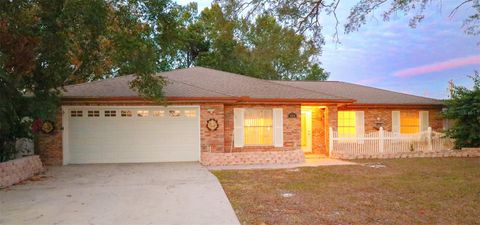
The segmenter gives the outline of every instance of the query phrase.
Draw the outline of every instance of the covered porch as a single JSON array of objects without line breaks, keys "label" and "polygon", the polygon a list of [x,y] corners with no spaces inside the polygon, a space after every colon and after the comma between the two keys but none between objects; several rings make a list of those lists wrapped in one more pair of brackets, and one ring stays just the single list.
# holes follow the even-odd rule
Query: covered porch
[{"label": "covered porch", "polygon": [[314,158],[320,158],[329,157],[329,127],[337,127],[337,105],[301,105],[301,148],[305,155],[305,159]]}]

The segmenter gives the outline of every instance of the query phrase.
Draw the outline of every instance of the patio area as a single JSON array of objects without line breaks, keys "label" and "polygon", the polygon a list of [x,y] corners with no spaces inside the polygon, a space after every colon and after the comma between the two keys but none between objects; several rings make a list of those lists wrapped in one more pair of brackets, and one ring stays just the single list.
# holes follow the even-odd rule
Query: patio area
[{"label": "patio area", "polygon": [[336,159],[332,159],[321,155],[305,155],[305,162],[301,163],[285,164],[266,164],[244,165],[239,165],[217,166],[208,166],[207,169],[212,170],[248,170],[269,169],[284,169],[304,167],[312,167],[327,166],[350,165],[356,165],[357,163],[349,161]]}]

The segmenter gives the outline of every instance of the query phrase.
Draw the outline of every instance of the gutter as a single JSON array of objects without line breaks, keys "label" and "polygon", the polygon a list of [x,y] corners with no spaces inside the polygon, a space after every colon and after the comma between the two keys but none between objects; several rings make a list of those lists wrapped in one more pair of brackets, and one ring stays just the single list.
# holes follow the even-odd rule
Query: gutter
[{"label": "gutter", "polygon": [[[327,103],[337,103],[350,104],[355,102],[355,100],[349,99],[303,99],[299,98],[293,99],[265,98],[252,98],[244,96],[245,97],[165,97],[166,103],[172,102],[193,103],[282,103],[311,104],[318,103],[316,104]],[[159,104],[154,101],[150,100],[141,97],[135,96],[130,97],[62,97],[61,100],[62,104],[94,103],[125,103],[129,104],[133,103],[154,104]]]}]

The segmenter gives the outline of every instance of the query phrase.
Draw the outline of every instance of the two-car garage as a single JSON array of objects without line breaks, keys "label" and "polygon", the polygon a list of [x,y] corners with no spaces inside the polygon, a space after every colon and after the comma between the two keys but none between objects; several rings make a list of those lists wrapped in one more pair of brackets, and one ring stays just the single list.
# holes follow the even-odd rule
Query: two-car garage
[{"label": "two-car garage", "polygon": [[159,106],[142,107],[130,106],[65,106],[63,110],[63,146],[64,164],[107,163],[168,162],[191,161],[199,161],[200,153],[200,114],[198,106],[171,106],[167,107]]}]

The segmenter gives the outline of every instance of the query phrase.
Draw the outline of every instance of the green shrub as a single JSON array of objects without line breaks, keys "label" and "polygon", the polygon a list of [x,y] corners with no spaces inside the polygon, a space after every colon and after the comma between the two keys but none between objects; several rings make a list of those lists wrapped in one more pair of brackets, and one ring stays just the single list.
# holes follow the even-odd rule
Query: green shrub
[{"label": "green shrub", "polygon": [[444,117],[455,121],[454,125],[447,130],[447,136],[455,139],[456,148],[469,147],[480,147],[480,76],[477,70],[471,77],[474,83],[472,90],[462,86],[454,86],[451,92],[451,98],[446,101],[446,108],[443,112]]}]

